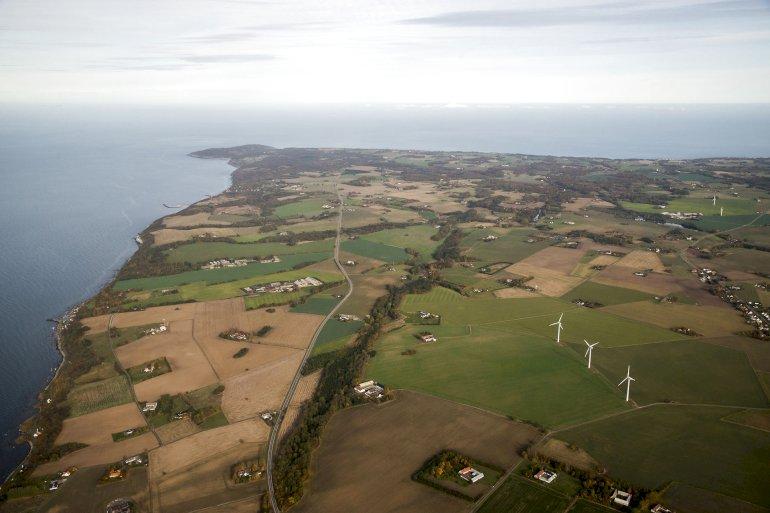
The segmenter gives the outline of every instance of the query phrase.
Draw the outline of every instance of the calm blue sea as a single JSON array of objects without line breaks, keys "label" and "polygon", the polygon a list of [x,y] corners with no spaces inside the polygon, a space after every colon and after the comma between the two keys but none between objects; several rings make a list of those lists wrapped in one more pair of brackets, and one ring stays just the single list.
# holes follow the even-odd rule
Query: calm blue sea
[{"label": "calm blue sea", "polygon": [[770,106],[590,106],[424,107],[340,106],[245,109],[193,109],[0,106],[0,399],[0,479],[24,458],[26,448],[12,445],[19,422],[31,414],[37,393],[60,361],[51,338],[51,324],[46,322],[95,292],[135,249],[132,237],[157,217],[170,213],[162,204],[189,203],[228,186],[230,169],[223,161],[204,161],[185,156],[188,152],[212,146],[260,143],[278,146],[338,146],[491,151],[582,156],[684,158],[719,156],[770,156]]}]

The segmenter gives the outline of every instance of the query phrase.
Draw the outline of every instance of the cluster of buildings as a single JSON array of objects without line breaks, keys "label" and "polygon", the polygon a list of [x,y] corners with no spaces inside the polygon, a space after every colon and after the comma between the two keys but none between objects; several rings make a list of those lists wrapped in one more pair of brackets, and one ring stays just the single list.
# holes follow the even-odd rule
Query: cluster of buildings
[{"label": "cluster of buildings", "polygon": [[420,340],[424,343],[428,343],[437,342],[437,337],[431,333],[421,333],[419,336]]},{"label": "cluster of buildings", "polygon": [[248,294],[276,293],[283,292],[291,292],[303,288],[323,285],[322,281],[312,277],[306,277],[292,281],[272,282],[268,284],[255,285],[244,287],[241,289]]},{"label": "cluster of buildings", "polygon": [[145,330],[144,334],[147,335],[154,335],[166,332],[168,329],[167,325],[164,323],[156,327],[150,328],[146,330]]},{"label": "cluster of buildings", "polygon": [[431,312],[423,311],[419,311],[418,314],[419,318],[423,320],[438,319],[440,315],[429,313]]},{"label": "cluster of buildings", "polygon": [[216,260],[213,260],[202,266],[201,269],[207,270],[220,268],[241,267],[248,265],[252,260],[244,259],[220,259]]},{"label": "cluster of buildings", "polygon": [[557,477],[557,473],[546,469],[542,469],[534,475],[534,478],[547,484],[549,484],[554,481]]},{"label": "cluster of buildings", "polygon": [[704,214],[697,212],[671,212],[663,211],[662,215],[666,216],[672,219],[679,220],[697,220],[701,218]]},{"label": "cluster of buildings", "polygon": [[735,292],[742,289],[739,285],[731,285],[726,283],[726,278],[715,271],[708,268],[702,268],[693,270],[698,276],[701,282],[711,286],[712,292],[726,302],[730,304],[742,314],[747,324],[751,325],[754,329],[753,336],[762,340],[770,338],[770,313],[760,302],[747,300],[738,296]]},{"label": "cluster of buildings", "polygon": [[58,490],[77,469],[76,467],[72,467],[68,469],[63,471],[55,478],[50,481],[49,486],[49,491],[53,491]]},{"label": "cluster of buildings", "polygon": [[354,389],[355,392],[359,394],[364,396],[369,399],[379,399],[383,397],[384,388],[373,380],[369,380],[358,384]]},{"label": "cluster of buildings", "polygon": [[339,314],[338,313],[337,318],[340,322],[347,322],[360,320],[357,316],[350,314]]},{"label": "cluster of buildings", "polygon": [[632,497],[630,493],[617,489],[612,493],[611,499],[614,503],[622,506],[629,507],[631,503]]}]

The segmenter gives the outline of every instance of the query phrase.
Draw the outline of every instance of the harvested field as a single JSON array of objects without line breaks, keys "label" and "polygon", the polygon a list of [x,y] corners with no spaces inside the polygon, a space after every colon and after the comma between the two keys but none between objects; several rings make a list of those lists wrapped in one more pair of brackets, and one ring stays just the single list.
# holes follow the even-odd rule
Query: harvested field
[{"label": "harvested field", "polygon": [[232,465],[244,460],[258,457],[262,453],[263,443],[244,443],[225,451],[215,451],[210,458],[203,462],[199,462],[161,478],[153,482],[153,505],[164,513],[187,513],[205,508],[214,507],[230,501],[248,498],[264,491],[264,480],[243,484],[233,484],[229,478]]},{"label": "harvested field", "polygon": [[539,293],[551,297],[559,297],[565,294],[582,282],[582,278],[568,275],[563,272],[558,270],[529,263],[522,261],[506,268],[507,272],[524,277],[533,277],[533,279],[527,281],[526,285],[536,288]]},{"label": "harvested field", "polygon": [[534,449],[536,453],[555,460],[566,463],[574,467],[587,471],[596,471],[601,469],[599,463],[584,450],[576,447],[571,447],[564,441],[554,438],[550,438],[538,445]]},{"label": "harvested field", "polygon": [[538,434],[534,427],[509,421],[505,418],[451,402],[411,392],[399,391],[393,401],[380,405],[366,405],[340,411],[333,416],[326,427],[321,445],[313,456],[310,481],[305,496],[295,508],[298,513],[340,511],[439,513],[463,512],[468,509],[468,502],[434,490],[411,480],[411,475],[436,453],[450,447],[473,458],[506,468],[518,460],[517,452],[529,444]]},{"label": "harvested field", "polygon": [[230,222],[218,220],[212,220],[211,215],[207,212],[200,212],[200,213],[185,215],[174,215],[164,218],[163,223],[164,227],[169,228],[175,228],[194,227],[202,225],[228,225]]},{"label": "harvested field", "polygon": [[213,238],[218,237],[233,237],[237,235],[237,231],[233,228],[221,227],[208,227],[206,228],[176,229],[174,228],[164,228],[151,232],[154,240],[153,245],[158,246],[190,240],[196,237],[200,237],[204,236]]},{"label": "harvested field", "polygon": [[285,415],[281,428],[280,438],[282,438],[292,427],[298,416],[302,403],[311,398],[313,395],[321,377],[321,369],[311,374],[302,377],[299,382],[296,390]]},{"label": "harvested field", "polygon": [[[194,337],[203,348],[221,380],[225,380],[247,370],[256,370],[259,366],[294,353],[298,353],[307,347],[317,327],[323,318],[317,315],[290,312],[287,306],[275,308],[275,312],[269,313],[265,309],[245,311],[241,297],[229,300],[201,303],[194,324]],[[251,351],[242,358],[232,359],[233,353],[245,345],[222,339],[219,334],[228,329],[234,328],[249,332],[257,330],[268,324],[273,328],[265,337],[254,337],[248,345]]]},{"label": "harvested field", "polygon": [[201,428],[194,423],[191,419],[187,418],[175,421],[159,426],[154,430],[160,439],[162,444],[166,445],[190,435],[200,432]]},{"label": "harvested field", "polygon": [[[199,305],[190,302],[185,304],[162,306],[148,308],[144,310],[118,313],[110,315],[104,315],[83,319],[82,323],[96,333],[106,331],[111,317],[112,317],[112,326],[120,328],[131,326],[138,326],[156,323],[161,323],[164,319],[168,322],[178,321],[193,318]],[[154,336],[164,336],[164,334]]]},{"label": "harvested field", "polygon": [[588,244],[582,243],[580,249],[571,249],[554,246],[547,247],[509,267],[508,270],[516,274],[523,274],[515,270],[516,266],[524,264],[529,267],[541,267],[553,271],[559,272],[564,275],[569,275],[577,265],[588,250]]},{"label": "harvested field", "polygon": [[589,207],[608,208],[614,207],[613,204],[600,199],[583,197],[581,197],[563,205],[564,210],[568,212],[579,212]]},{"label": "harvested field", "polygon": [[148,502],[147,467],[141,467],[132,468],[124,479],[104,485],[96,484],[103,473],[103,467],[81,469],[72,475],[57,493],[46,495],[43,505],[34,511],[38,512],[59,513],[104,513],[109,502],[117,497],[123,497],[130,498],[137,506],[136,513],[146,513],[150,511]]},{"label": "harvested field", "polygon": [[676,293],[682,290],[682,286],[679,284],[677,279],[671,275],[653,272],[644,277],[634,276],[634,269],[616,264],[601,271],[593,277],[593,281],[617,287],[630,288],[651,294],[663,296],[672,293]]},{"label": "harvested field", "polygon": [[[277,410],[280,406],[285,395],[302,359],[302,351],[294,350],[284,356],[246,372],[234,376],[224,381],[225,389],[222,399],[222,409],[229,421],[234,422],[254,417],[259,413],[266,410]],[[249,350],[250,355],[256,348]]]},{"label": "harvested field", "polygon": [[706,337],[713,337],[726,336],[746,330],[747,327],[744,320],[734,309],[722,307],[706,306],[699,306],[673,303],[657,303],[649,301],[642,301],[608,306],[601,310],[631,319],[649,323],[666,328],[687,327]]},{"label": "harvested field", "polygon": [[173,395],[197,389],[217,382],[218,378],[204,354],[192,336],[193,321],[185,320],[171,323],[171,328],[167,334],[145,337],[138,341],[115,349],[116,356],[126,369],[165,356],[171,367],[171,372],[143,381],[134,385],[136,396],[139,401],[154,401],[163,394]]},{"label": "harvested field", "polygon": [[56,439],[56,445],[72,442],[78,442],[90,445],[107,444],[114,443],[110,434],[146,425],[144,417],[133,402],[72,418],[65,419],[60,433]]},{"label": "harvested field", "polygon": [[663,272],[665,267],[657,253],[651,251],[635,250],[622,257],[615,265],[631,268],[634,270],[638,270],[651,269],[657,272]]},{"label": "harvested field", "polygon": [[259,512],[261,507],[261,494],[256,496],[229,502],[216,506],[208,507],[202,510],[198,510],[198,513],[252,513]]},{"label": "harvested field", "polygon": [[511,287],[507,288],[499,289],[493,292],[496,297],[505,299],[516,298],[529,298],[536,297],[535,293],[527,291],[527,290],[515,287]]},{"label": "harvested field", "polygon": [[269,433],[269,427],[260,420],[248,420],[200,432],[168,445],[163,446],[150,452],[150,479],[153,484],[164,476],[185,468],[194,463],[207,460],[213,454],[227,450],[245,443],[266,443]]},{"label": "harvested field", "polygon": [[129,456],[135,455],[157,447],[158,443],[153,434],[148,432],[144,434],[118,442],[89,446],[66,455],[56,461],[37,466],[33,474],[37,476],[49,474],[61,471],[73,466],[81,468],[91,466],[108,464]]}]

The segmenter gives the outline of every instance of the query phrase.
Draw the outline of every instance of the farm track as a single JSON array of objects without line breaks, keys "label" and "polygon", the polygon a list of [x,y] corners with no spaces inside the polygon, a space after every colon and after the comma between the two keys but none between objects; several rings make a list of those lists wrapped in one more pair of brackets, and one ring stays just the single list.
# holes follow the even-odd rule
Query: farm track
[{"label": "farm track", "polygon": [[316,330],[307,348],[283,401],[281,408],[276,417],[276,421],[272,427],[268,443],[267,454],[267,469],[268,495],[273,513],[281,513],[275,497],[273,469],[275,451],[281,430],[282,422],[292,400],[302,375],[302,370],[321,332],[326,324],[334,315],[343,303],[352,295],[354,286],[351,278],[339,260],[339,256],[342,225],[343,203],[341,193],[335,186],[339,203],[339,213],[334,248],[334,260],[335,264],[345,278],[348,284],[348,291],[344,297],[326,316]]}]

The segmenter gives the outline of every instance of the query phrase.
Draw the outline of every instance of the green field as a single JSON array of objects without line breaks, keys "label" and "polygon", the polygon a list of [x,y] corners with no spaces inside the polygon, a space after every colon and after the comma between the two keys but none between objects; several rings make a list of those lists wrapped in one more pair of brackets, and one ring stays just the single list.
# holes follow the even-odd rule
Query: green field
[{"label": "green field", "polygon": [[580,499],[575,502],[572,508],[570,508],[568,513],[612,513],[616,511],[616,510],[588,501],[584,499]]},{"label": "green field", "polygon": [[548,324],[557,320],[560,313],[564,312],[562,342],[580,342],[584,339],[601,342],[604,348],[673,340],[682,340],[686,337],[666,329],[622,318],[593,309],[578,307],[556,299],[542,297],[518,299],[468,298],[446,288],[436,287],[426,294],[409,295],[404,298],[401,308],[404,312],[428,311],[442,316],[442,323],[447,324],[482,326],[505,333],[525,331],[551,339],[555,338],[555,329]]},{"label": "green field", "polygon": [[293,245],[281,243],[240,243],[218,242],[196,242],[179,246],[167,251],[167,261],[176,263],[187,262],[194,263],[207,262],[215,259],[228,258],[251,258],[312,253],[332,252],[334,245],[334,239],[324,239],[326,240],[311,241]]},{"label": "green field", "polygon": [[[531,244],[525,241],[534,234],[536,230],[525,228],[516,228],[503,235],[498,232],[486,229],[482,230],[476,229],[469,232],[462,240],[461,247],[463,254],[483,262],[507,262],[514,263],[525,258],[550,245],[550,241],[537,241]],[[485,235],[499,235],[497,240],[486,242],[481,240]]]},{"label": "green field", "polygon": [[765,226],[770,224],[770,216],[764,215],[757,219],[757,214],[747,214],[745,215],[705,216],[694,223],[700,230],[709,231],[717,231],[730,230],[751,223],[751,226]]},{"label": "green field", "polygon": [[276,263],[254,263],[239,267],[205,270],[190,271],[171,275],[117,281],[114,286],[114,290],[149,290],[174,288],[182,285],[203,282],[209,284],[215,284],[275,273],[291,269],[298,265],[305,263],[309,264],[318,262],[328,258],[332,255],[326,251],[319,253],[309,253],[281,256],[281,261]]},{"label": "green field", "polygon": [[723,198],[718,195],[716,205],[714,205],[711,197],[705,198],[690,197],[678,198],[666,203],[666,208],[662,209],[655,205],[622,201],[621,204],[626,209],[647,213],[660,213],[664,211],[671,212],[700,212],[705,216],[720,215],[720,208],[724,206],[724,214],[729,216],[754,214],[762,205],[748,199],[732,198]]},{"label": "green field", "polygon": [[364,257],[378,260],[392,264],[401,263],[407,261],[410,257],[403,248],[372,241],[362,238],[342,241],[341,249],[347,252]]},{"label": "green field", "polygon": [[686,513],[768,513],[769,509],[718,493],[676,482],[665,489],[664,498],[665,504],[675,511]]},{"label": "green field", "polygon": [[[303,200],[289,203],[278,206],[274,210],[274,215],[282,219],[303,216],[306,217],[312,217],[326,211],[322,207],[322,205],[329,203],[330,200],[321,198],[311,198]],[[334,209],[327,209],[335,213],[338,210]]]},{"label": "green field", "polygon": [[292,307],[291,311],[298,313],[305,313],[321,315],[325,316],[332,310],[339,300],[333,297],[312,297],[302,303]]},{"label": "green field", "polygon": [[[603,373],[611,383],[617,383],[625,376],[627,365],[631,366],[632,376],[637,380],[632,385],[631,396],[639,404],[672,401],[688,403],[701,403],[758,407],[770,406],[759,382],[744,353],[724,347],[691,340],[615,348],[595,347],[593,354],[593,367]],[[584,353],[585,346],[583,342],[572,346],[581,357]]]},{"label": "green field", "polygon": [[69,393],[65,404],[69,407],[69,416],[74,417],[115,406],[131,402],[133,399],[126,379],[122,374],[114,377],[104,380],[77,386],[72,389]]},{"label": "green field", "polygon": [[436,234],[438,230],[432,225],[423,224],[404,228],[390,229],[364,235],[360,237],[362,239],[399,248],[409,248],[419,252],[422,257],[429,259],[435,249],[440,245],[441,241],[433,241],[430,237]]},{"label": "green field", "polygon": [[560,494],[551,491],[516,475],[511,475],[504,482],[500,484],[498,488],[482,505],[478,510],[479,513],[562,513],[570,503],[570,499]]},{"label": "green field", "polygon": [[770,508],[770,489],[767,485],[767,477],[770,473],[770,433],[722,421],[723,417],[737,410],[724,407],[710,407],[658,405],[577,427],[559,433],[560,438],[586,449],[591,455],[607,467],[611,476],[654,489],[672,480],[707,489]]},{"label": "green field", "polygon": [[600,303],[605,306],[617,304],[641,301],[652,299],[652,295],[630,289],[606,285],[589,281],[582,283],[561,297],[561,299],[571,302],[578,299]]},{"label": "green field", "polygon": [[344,346],[348,339],[363,325],[363,321],[352,321],[342,322],[336,319],[329,319],[329,321],[325,324],[316,341],[313,350],[314,355],[336,350]]},{"label": "green field", "polygon": [[304,297],[311,293],[311,291],[306,289],[301,289],[297,291],[278,293],[269,293],[245,297],[244,300],[245,308],[248,310],[260,308],[269,305],[280,305],[298,301]]},{"label": "green field", "polygon": [[[465,327],[449,324],[439,326],[409,326],[390,333],[375,344],[376,356],[370,360],[366,375],[391,387],[413,389],[551,427],[585,420],[626,408],[620,393],[598,376],[587,371],[583,362],[570,350],[540,336],[512,331],[504,333],[474,326],[470,334]],[[438,336],[438,343],[421,344],[413,335],[426,330]],[[411,349],[417,352],[411,355],[401,354]]]}]

